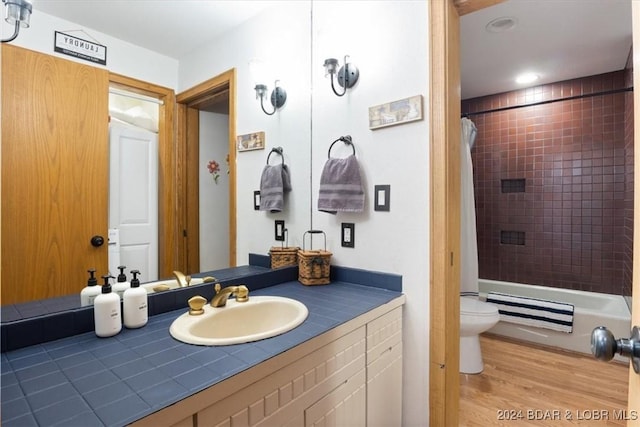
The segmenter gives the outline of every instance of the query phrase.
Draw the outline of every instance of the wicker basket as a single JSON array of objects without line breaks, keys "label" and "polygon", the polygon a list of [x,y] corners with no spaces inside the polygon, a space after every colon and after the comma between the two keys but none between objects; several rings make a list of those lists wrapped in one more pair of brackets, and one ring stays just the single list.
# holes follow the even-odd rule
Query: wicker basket
[{"label": "wicker basket", "polygon": [[298,247],[278,247],[274,246],[269,250],[271,261],[271,268],[273,269],[288,266],[295,266],[297,263],[297,254],[300,248]]},{"label": "wicker basket", "polygon": [[271,265],[271,269],[289,266],[295,266],[297,263],[297,254],[300,248],[298,247],[288,247],[288,230],[285,228],[283,232],[285,239],[283,242],[281,247],[271,247],[270,251]]},{"label": "wicker basket", "polygon": [[[298,281],[305,285],[322,285],[330,283],[330,260],[333,253],[326,251],[326,235],[323,231],[317,230],[309,230],[303,234],[303,249],[298,251],[298,260],[299,274]],[[307,234],[318,234],[323,233],[325,250],[305,250],[305,238]]]}]

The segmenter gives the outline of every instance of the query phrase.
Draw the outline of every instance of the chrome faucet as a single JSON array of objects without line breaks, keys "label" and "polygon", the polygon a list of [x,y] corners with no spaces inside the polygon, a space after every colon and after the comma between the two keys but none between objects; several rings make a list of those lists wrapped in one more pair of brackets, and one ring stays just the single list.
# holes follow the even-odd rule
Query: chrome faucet
[{"label": "chrome faucet", "polygon": [[249,299],[248,295],[249,291],[245,285],[231,286],[226,287],[221,289],[220,283],[216,283],[214,288],[215,290],[215,294],[211,301],[210,305],[213,307],[224,307],[226,303],[229,296],[234,295],[237,302],[245,302]]},{"label": "chrome faucet", "polygon": [[187,287],[189,286],[191,281],[191,277],[190,275],[186,275],[179,271],[173,271],[173,274],[177,281],[179,285],[179,287]]}]

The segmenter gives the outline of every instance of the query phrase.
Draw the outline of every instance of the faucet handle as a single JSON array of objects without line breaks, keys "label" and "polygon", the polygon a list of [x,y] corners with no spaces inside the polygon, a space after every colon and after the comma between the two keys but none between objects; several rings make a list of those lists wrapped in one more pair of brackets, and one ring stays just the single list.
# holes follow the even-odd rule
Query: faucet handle
[{"label": "faucet handle", "polygon": [[215,283],[214,288],[215,294],[218,294],[220,292],[221,288],[221,287],[220,283]]},{"label": "faucet handle", "polygon": [[244,285],[238,285],[235,292],[235,297],[237,302],[247,302],[249,299],[249,295],[248,297],[249,292],[248,288]]},{"label": "faucet handle", "polygon": [[201,315],[205,313],[203,308],[207,301],[204,297],[198,295],[193,297],[188,300],[189,310],[189,315]]}]

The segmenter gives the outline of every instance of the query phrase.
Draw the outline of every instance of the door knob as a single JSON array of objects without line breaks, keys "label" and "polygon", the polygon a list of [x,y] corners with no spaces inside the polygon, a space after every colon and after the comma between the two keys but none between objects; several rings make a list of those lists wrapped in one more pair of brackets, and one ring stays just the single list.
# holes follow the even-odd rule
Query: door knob
[{"label": "door knob", "polygon": [[104,243],[104,237],[99,235],[96,235],[91,238],[91,245],[95,247],[99,247],[103,245]]},{"label": "door knob", "polygon": [[621,338],[616,340],[612,333],[605,326],[599,326],[592,331],[591,338],[591,350],[596,359],[604,361],[610,361],[614,356],[617,353],[623,356],[631,358],[633,368],[636,373],[640,375],[640,329],[636,326],[633,327],[630,339]]}]

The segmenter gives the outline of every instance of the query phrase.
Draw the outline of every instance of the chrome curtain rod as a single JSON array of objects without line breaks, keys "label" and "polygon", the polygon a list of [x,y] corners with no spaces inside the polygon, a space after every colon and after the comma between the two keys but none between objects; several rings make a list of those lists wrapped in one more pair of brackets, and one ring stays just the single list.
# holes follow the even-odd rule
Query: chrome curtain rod
[{"label": "chrome curtain rod", "polygon": [[505,111],[519,108],[535,106],[553,103],[556,102],[573,100],[607,95],[633,91],[633,87],[605,91],[587,94],[571,96],[567,97],[541,101],[528,104],[522,104],[497,108],[475,112],[462,113],[461,117],[469,117],[474,115],[478,115],[497,112]]}]

